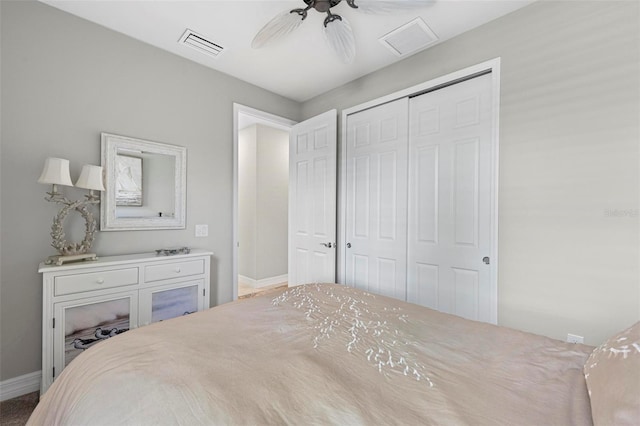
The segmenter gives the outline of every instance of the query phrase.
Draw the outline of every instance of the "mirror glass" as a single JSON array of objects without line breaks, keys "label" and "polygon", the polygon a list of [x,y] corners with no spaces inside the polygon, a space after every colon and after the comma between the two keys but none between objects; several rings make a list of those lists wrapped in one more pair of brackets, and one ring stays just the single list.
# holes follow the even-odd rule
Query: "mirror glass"
[{"label": "mirror glass", "polygon": [[179,229],[185,229],[186,160],[186,148],[177,146],[110,134],[102,133],[102,165],[105,171],[105,184],[106,191],[102,194],[100,230]]}]

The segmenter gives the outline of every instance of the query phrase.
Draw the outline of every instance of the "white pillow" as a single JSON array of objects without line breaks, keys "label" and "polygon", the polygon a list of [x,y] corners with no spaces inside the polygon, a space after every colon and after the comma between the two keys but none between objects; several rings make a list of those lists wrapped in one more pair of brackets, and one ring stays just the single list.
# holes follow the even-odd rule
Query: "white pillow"
[{"label": "white pillow", "polygon": [[632,425],[640,425],[640,321],[627,329],[613,336],[593,351],[584,366],[584,372],[591,402],[592,415],[595,426]]}]

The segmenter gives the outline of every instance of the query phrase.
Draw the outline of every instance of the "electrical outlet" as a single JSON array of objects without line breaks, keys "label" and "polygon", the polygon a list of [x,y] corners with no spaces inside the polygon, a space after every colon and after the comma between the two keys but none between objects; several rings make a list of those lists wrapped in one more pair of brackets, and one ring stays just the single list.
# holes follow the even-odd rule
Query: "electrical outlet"
[{"label": "electrical outlet", "polygon": [[200,225],[195,225],[195,237],[207,237],[208,235],[208,225],[204,224],[198,224]]},{"label": "electrical outlet", "polygon": [[569,333],[567,335],[567,340],[565,340],[569,343],[584,343],[584,337],[582,336],[576,335]]}]

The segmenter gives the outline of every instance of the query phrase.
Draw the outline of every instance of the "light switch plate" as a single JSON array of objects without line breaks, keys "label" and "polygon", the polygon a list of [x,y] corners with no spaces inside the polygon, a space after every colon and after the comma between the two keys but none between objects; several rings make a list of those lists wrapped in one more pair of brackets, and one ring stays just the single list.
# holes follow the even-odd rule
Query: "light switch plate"
[{"label": "light switch plate", "polygon": [[195,225],[195,237],[207,237],[208,235],[208,225],[204,224],[198,224],[200,225]]}]

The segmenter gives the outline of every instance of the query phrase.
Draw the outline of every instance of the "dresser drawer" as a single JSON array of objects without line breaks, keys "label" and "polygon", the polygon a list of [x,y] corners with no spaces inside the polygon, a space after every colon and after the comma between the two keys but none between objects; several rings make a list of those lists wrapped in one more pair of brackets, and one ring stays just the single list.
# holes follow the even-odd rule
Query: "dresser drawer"
[{"label": "dresser drawer", "polygon": [[145,282],[149,282],[170,279],[195,275],[204,274],[204,259],[198,260],[179,262],[145,266]]},{"label": "dresser drawer", "polygon": [[111,270],[54,277],[54,295],[57,296],[76,293],[138,284],[138,267],[123,269]]}]

